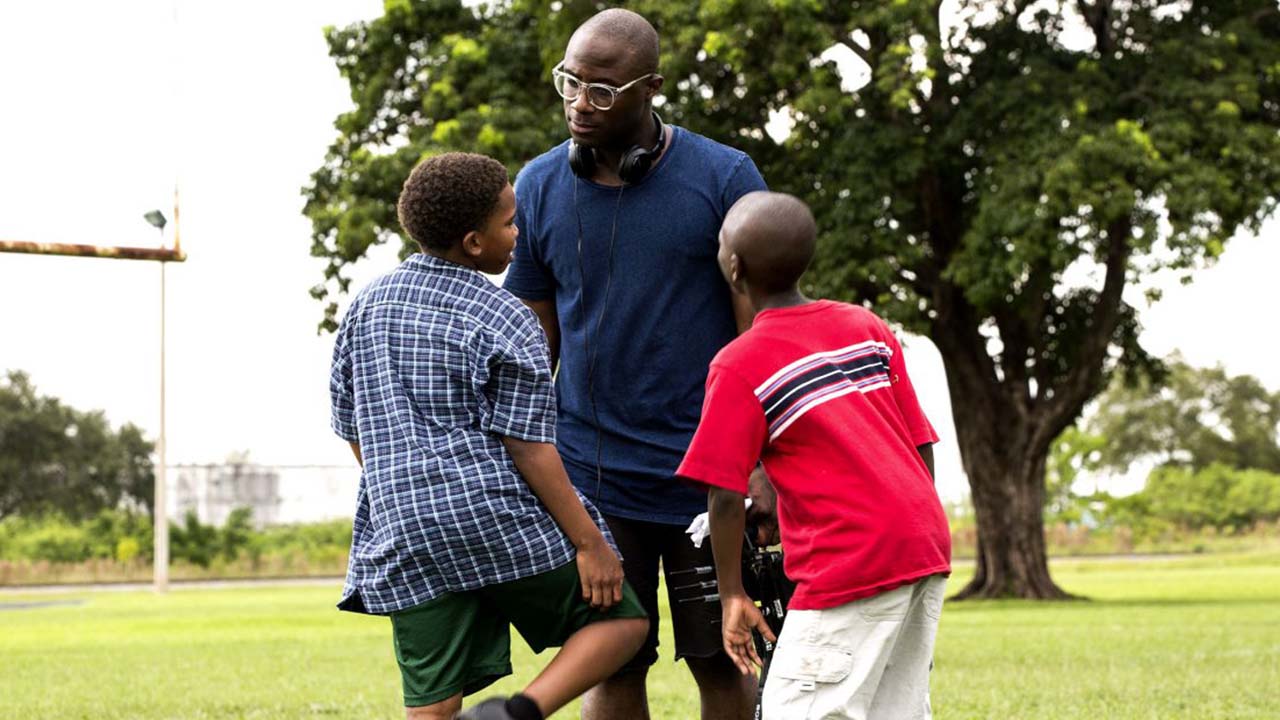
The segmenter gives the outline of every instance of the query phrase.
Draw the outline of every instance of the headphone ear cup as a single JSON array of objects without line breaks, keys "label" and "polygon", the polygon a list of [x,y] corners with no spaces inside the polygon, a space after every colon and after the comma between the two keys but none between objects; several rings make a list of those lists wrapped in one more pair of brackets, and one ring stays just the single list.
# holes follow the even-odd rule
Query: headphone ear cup
[{"label": "headphone ear cup", "polygon": [[634,184],[643,179],[651,167],[655,153],[648,149],[637,146],[627,152],[620,163],[618,173],[621,180],[627,184]]},{"label": "headphone ear cup", "polygon": [[639,182],[647,175],[656,159],[661,153],[666,141],[666,127],[657,112],[653,111],[652,116],[658,129],[658,139],[652,148],[647,148],[638,145],[633,147],[625,153],[619,165],[618,174],[621,180],[626,184],[634,184]]},{"label": "headphone ear cup", "polygon": [[569,147],[569,164],[572,171],[576,176],[586,179],[591,179],[594,175],[596,167],[596,160],[594,152],[591,148],[583,146],[570,140]]}]

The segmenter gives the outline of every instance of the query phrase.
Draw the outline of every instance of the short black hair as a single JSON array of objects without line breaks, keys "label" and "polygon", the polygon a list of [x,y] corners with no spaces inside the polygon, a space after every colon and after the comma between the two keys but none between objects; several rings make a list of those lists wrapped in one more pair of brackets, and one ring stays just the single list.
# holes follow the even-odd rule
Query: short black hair
[{"label": "short black hair", "polygon": [[460,242],[469,232],[482,228],[496,207],[503,189],[508,185],[509,177],[506,167],[495,159],[480,154],[453,152],[430,157],[417,165],[404,183],[397,207],[400,224],[409,235],[424,251],[429,249],[446,251]]}]

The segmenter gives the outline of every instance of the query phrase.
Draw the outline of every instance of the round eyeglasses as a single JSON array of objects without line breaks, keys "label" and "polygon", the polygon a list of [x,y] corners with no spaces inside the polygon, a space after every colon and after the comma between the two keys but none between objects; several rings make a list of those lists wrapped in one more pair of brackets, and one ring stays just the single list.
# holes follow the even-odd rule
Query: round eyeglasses
[{"label": "round eyeglasses", "polygon": [[607,111],[615,104],[618,95],[635,85],[656,75],[656,73],[648,73],[631,81],[620,87],[615,87],[607,84],[586,82],[563,70],[564,60],[552,70],[553,83],[558,94],[567,101],[574,102],[585,90],[588,103],[598,110]]}]

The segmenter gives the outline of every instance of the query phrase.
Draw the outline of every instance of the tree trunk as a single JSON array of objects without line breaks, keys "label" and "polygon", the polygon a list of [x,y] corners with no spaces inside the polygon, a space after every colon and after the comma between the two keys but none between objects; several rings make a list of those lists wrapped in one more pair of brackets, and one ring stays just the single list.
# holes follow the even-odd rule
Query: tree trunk
[{"label": "tree trunk", "polygon": [[[1130,252],[1131,222],[1126,215],[1106,224],[1106,276],[1083,337],[1061,358],[1070,361],[1066,372],[1037,372],[1036,362],[1054,362],[1053,354],[1037,338],[1043,306],[1031,312],[1033,322],[1012,307],[979,310],[943,270],[962,242],[959,190],[946,191],[935,174],[923,182],[921,196],[929,221],[929,237],[936,257],[922,265],[917,277],[927,289],[935,312],[929,333],[943,357],[963,464],[969,479],[977,524],[977,564],[974,578],[954,598],[1062,599],[1072,597],[1053,582],[1049,574],[1044,535],[1045,464],[1053,440],[1077,419],[1086,401],[1099,391],[1103,365],[1118,325]],[[986,327],[995,326],[1003,349],[991,353]]]},{"label": "tree trunk", "polygon": [[953,599],[981,598],[1065,599],[1071,597],[1051,580],[1048,569],[1043,520],[1045,453],[1024,454],[1021,458],[1002,457],[991,448],[970,448],[964,455],[976,515],[978,538],[975,576]]},{"label": "tree trunk", "polygon": [[1044,535],[1043,511],[1046,460],[1054,433],[1047,432],[1047,406],[1030,406],[1021,400],[1026,390],[1005,386],[996,379],[996,371],[969,316],[972,308],[957,299],[940,312],[940,322],[935,325],[934,338],[944,359],[961,456],[969,481],[976,515],[978,538],[975,576],[954,598],[993,598],[1060,599],[1071,597],[1057,586],[1049,575]]}]

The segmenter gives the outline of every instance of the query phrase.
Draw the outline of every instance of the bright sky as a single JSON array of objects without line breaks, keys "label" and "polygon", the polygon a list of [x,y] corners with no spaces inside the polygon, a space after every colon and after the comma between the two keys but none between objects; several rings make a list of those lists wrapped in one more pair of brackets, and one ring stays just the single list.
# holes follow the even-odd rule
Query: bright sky
[{"label": "bright sky", "polygon": [[[306,292],[321,276],[321,263],[309,257],[309,229],[299,192],[334,137],[333,118],[350,106],[348,91],[327,53],[320,28],[381,14],[377,0],[297,0],[286,2],[151,0],[128,3],[27,1],[0,4],[0,239],[121,245],[157,245],[160,237],[140,216],[157,207],[171,218],[174,180],[180,177],[182,242],[191,259],[168,267],[168,462],[216,462],[245,449],[255,461],[271,464],[350,464],[347,448],[328,430],[327,371],[332,339],[314,334],[322,309]],[[102,408],[114,423],[135,422],[155,436],[159,422],[159,267],[156,263],[0,254],[0,370],[24,369],[42,391],[81,409]],[[1194,364],[1224,363],[1231,372],[1257,374],[1270,388],[1280,388],[1273,269],[1280,266],[1280,224],[1272,221],[1261,236],[1233,240],[1220,263],[1185,288],[1173,284],[1164,301],[1143,313],[1145,346],[1160,355],[1178,349]],[[927,340],[908,342],[909,364],[927,411],[944,437],[939,451],[939,486],[944,496],[955,498],[964,491],[940,357]],[[358,267],[356,286],[395,262],[389,247]]]}]

